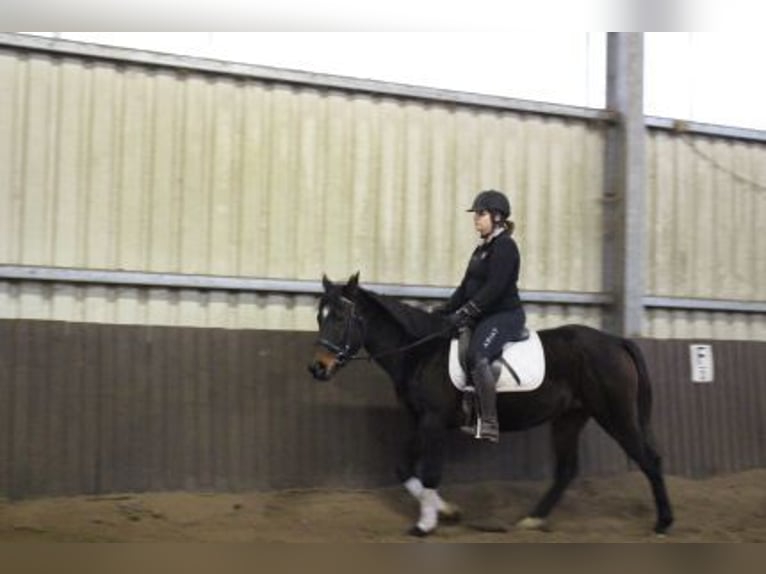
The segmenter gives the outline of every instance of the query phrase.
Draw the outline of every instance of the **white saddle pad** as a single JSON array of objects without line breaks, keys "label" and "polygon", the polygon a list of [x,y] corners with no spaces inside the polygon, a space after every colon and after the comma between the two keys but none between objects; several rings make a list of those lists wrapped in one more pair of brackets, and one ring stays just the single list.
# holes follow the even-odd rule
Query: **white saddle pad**
[{"label": "white saddle pad", "polygon": [[[508,343],[504,346],[501,359],[495,360],[492,365],[494,372],[501,372],[497,382],[496,392],[522,392],[534,390],[541,385],[545,375],[545,358],[543,348],[539,337],[536,331],[530,330],[530,335],[528,339],[523,341]],[[451,343],[449,357],[449,371],[452,382],[460,390],[464,391],[471,388],[466,374],[459,361],[458,351],[459,341],[455,337]]]}]

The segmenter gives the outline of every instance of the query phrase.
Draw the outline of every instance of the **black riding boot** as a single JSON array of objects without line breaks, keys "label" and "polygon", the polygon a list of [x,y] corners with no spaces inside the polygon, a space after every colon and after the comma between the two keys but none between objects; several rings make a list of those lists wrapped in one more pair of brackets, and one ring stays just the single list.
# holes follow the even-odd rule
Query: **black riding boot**
[{"label": "black riding boot", "polygon": [[482,358],[477,362],[472,371],[472,378],[478,400],[480,416],[477,422],[477,426],[475,438],[487,440],[494,443],[499,442],[499,429],[496,406],[496,383],[494,374],[492,371],[489,360]]}]

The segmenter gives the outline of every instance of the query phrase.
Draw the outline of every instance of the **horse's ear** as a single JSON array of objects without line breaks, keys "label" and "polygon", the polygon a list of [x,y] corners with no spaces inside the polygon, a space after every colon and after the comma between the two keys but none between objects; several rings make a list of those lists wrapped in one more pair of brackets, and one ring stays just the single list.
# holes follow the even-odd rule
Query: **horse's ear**
[{"label": "horse's ear", "polygon": [[333,286],[333,284],[329,279],[326,274],[323,274],[322,279],[322,284],[325,291],[325,292],[329,292],[330,290]]},{"label": "horse's ear", "polygon": [[354,295],[358,288],[359,281],[359,277],[360,273],[358,271],[350,277],[346,286],[346,290],[350,295]]}]

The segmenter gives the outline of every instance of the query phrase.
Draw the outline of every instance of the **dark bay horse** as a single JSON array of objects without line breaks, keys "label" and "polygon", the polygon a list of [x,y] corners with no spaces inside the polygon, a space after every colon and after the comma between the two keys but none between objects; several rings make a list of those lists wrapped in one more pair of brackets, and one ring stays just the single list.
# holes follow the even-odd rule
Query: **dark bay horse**
[{"label": "dark bay horse", "polygon": [[[448,370],[449,335],[444,318],[359,287],[357,273],[344,285],[336,285],[323,276],[324,293],[318,306],[319,336],[315,358],[308,368],[316,379],[327,380],[364,348],[393,381],[398,398],[413,419],[413,433],[396,472],[407,489],[420,503],[420,518],[410,532],[422,537],[436,530],[439,518],[448,519],[457,511],[439,496],[437,490],[441,480],[446,431],[459,426],[462,396],[450,381]],[[544,381],[538,389],[524,393],[503,393],[498,395],[498,412],[501,431],[518,431],[550,421],[555,457],[555,477],[551,486],[519,526],[540,529],[578,471],[578,438],[587,421],[593,417],[639,467],[650,483],[656,506],[655,533],[664,534],[674,520],[661,469],[661,459],[654,447],[650,429],[651,391],[646,365],[640,350],[633,342],[580,324],[539,331],[547,363]]]}]

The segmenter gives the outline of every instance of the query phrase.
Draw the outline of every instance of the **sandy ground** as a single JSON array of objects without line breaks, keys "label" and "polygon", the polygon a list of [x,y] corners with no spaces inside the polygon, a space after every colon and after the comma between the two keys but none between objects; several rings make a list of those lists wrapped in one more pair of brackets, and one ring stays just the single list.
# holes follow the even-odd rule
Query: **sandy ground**
[{"label": "sandy ground", "polygon": [[[366,490],[299,490],[229,494],[195,493],[161,493],[39,499],[19,502],[0,501],[0,541],[139,542],[226,542],[230,541],[295,542],[402,542],[419,541],[405,534],[418,515],[414,501],[400,488]],[[428,541],[441,542],[701,542],[766,542],[766,469],[701,480],[668,477],[668,484],[676,515],[676,524],[666,539],[651,535],[654,513],[648,486],[641,475],[632,473],[617,477],[578,479],[550,520],[548,531],[520,531],[512,526],[538,498],[546,484],[520,482],[447,485],[440,492],[464,511],[462,523],[442,526]],[[484,532],[484,527],[507,527],[506,532]]]}]

